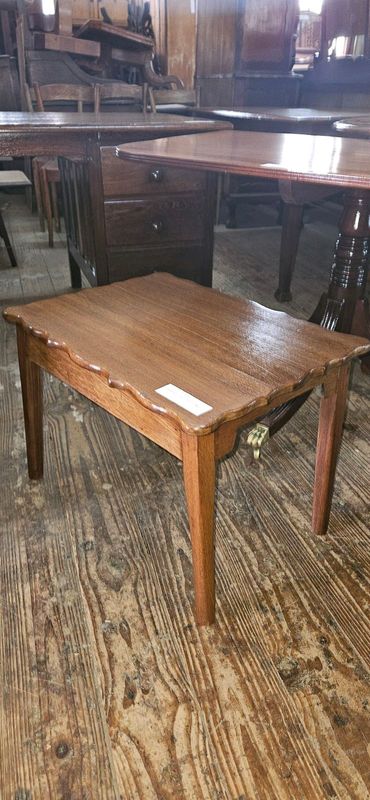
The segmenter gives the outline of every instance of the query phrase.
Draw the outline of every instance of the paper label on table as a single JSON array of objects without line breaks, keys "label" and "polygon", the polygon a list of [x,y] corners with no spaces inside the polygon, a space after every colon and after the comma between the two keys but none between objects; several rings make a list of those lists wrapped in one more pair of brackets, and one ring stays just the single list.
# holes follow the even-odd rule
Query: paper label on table
[{"label": "paper label on table", "polygon": [[291,164],[285,164],[281,162],[277,163],[271,163],[267,162],[262,164],[261,167],[265,168],[282,169],[289,171],[298,171],[296,167]]},{"label": "paper label on table", "polygon": [[207,412],[212,410],[212,407],[189,393],[172,384],[167,384],[155,390],[156,392],[172,402],[196,416],[199,416]]}]

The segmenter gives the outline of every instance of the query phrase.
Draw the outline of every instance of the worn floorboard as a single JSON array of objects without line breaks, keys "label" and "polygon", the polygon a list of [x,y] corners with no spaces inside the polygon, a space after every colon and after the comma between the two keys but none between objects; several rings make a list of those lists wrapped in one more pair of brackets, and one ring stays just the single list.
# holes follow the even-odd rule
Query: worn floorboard
[{"label": "worn floorboard", "polygon": [[[217,493],[217,624],[209,629],[195,627],[192,611],[191,554],[180,463],[54,379],[45,379],[45,480],[28,482],[14,328],[0,321],[0,457],[1,461],[0,546],[0,800],[327,800],[365,800],[370,797],[370,641],[369,613],[370,551],[370,453],[369,382],[355,367],[328,536],[313,539],[309,526],[319,396],[312,396],[292,421],[268,444],[259,463],[253,462],[243,433],[236,453],[220,465]],[[6,214],[21,266],[9,269],[5,250],[0,249],[0,292],[3,304],[68,289],[68,269],[62,236],[50,252],[44,235],[36,232],[37,221],[15,200]],[[217,233],[214,285],[281,308],[273,299],[280,232],[277,228]],[[290,312],[307,317],[326,281],[335,227],[314,217],[303,232]]]}]

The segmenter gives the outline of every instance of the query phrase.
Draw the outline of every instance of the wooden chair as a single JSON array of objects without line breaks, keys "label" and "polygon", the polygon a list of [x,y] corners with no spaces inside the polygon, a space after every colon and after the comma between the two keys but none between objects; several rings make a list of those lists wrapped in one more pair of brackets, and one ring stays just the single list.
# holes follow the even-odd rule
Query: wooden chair
[{"label": "wooden chair", "polygon": [[144,106],[154,113],[160,106],[160,110],[170,112],[172,107],[180,108],[195,107],[199,106],[199,89],[184,89],[180,88],[172,89],[157,89],[145,84],[144,87]]},{"label": "wooden chair", "polygon": [[120,106],[125,106],[125,110],[143,110],[146,93],[146,83],[142,86],[135,84],[129,84],[122,81],[118,81],[105,84],[95,83],[95,110],[98,112],[106,110],[107,111],[112,110],[112,106],[115,107],[116,103]]},{"label": "wooden chair", "polygon": [[[4,189],[27,186],[31,185],[30,181],[24,173],[24,172],[17,170],[0,170],[0,189]],[[12,267],[16,267],[17,265],[16,257],[9,238],[2,214],[2,210],[0,207],[0,236],[3,240],[11,262]]]},{"label": "wooden chair", "polygon": [[[53,247],[53,220],[54,218],[56,231],[60,232],[60,221],[57,186],[60,182],[60,177],[57,159],[50,159],[43,157],[35,157],[33,161],[33,177],[36,201],[41,230],[45,230],[45,217],[47,223],[49,247]],[[63,103],[67,108],[72,103],[77,112],[83,112],[84,106],[89,105],[95,112],[95,87],[87,85],[61,84],[40,85],[36,83],[28,94],[31,107],[35,104],[35,110],[41,112],[55,110],[56,105],[63,108]]]}]

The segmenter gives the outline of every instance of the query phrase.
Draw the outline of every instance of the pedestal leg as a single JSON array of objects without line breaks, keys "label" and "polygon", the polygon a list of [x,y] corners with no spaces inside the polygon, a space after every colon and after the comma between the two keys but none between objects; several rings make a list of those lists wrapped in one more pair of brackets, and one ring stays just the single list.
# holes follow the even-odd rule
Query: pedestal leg
[{"label": "pedestal leg", "polygon": [[27,454],[29,478],[38,480],[43,474],[43,416],[42,393],[42,372],[39,366],[28,359],[27,348],[28,335],[18,324],[17,331],[18,354],[22,393]]},{"label": "pedestal leg", "polygon": [[345,192],[344,199],[344,206],[339,225],[339,234],[335,249],[328,290],[326,294],[322,297],[318,308],[312,318],[326,328],[339,330],[343,332],[350,332],[355,329],[358,334],[368,335],[369,324],[368,313],[365,308],[365,295],[368,271],[369,245],[370,230],[369,225],[370,203],[370,192],[353,190]]},{"label": "pedestal leg", "polygon": [[192,548],[192,556],[195,599],[195,616],[197,624],[201,625],[213,623],[215,618],[215,583],[214,550],[214,506],[216,465],[215,460],[214,435],[197,436],[183,434],[182,441],[183,472],[188,509]]},{"label": "pedestal leg", "polygon": [[[339,226],[339,235],[336,245],[327,294],[322,297],[319,305],[312,317],[312,321],[318,322],[324,327],[350,333],[370,338],[370,319],[368,302],[366,296],[366,289],[368,273],[370,227],[369,226],[370,204],[370,192],[354,190],[345,192],[343,211]],[[370,358],[367,356],[362,359],[363,367],[367,372],[370,368]]]},{"label": "pedestal leg", "polygon": [[334,483],[336,464],[341,442],[347,395],[349,372],[349,366],[344,366],[339,371],[336,389],[327,396],[323,397],[321,401],[319,425],[317,443],[315,479],[313,503],[312,528],[314,533],[319,534],[326,533],[329,519]]}]

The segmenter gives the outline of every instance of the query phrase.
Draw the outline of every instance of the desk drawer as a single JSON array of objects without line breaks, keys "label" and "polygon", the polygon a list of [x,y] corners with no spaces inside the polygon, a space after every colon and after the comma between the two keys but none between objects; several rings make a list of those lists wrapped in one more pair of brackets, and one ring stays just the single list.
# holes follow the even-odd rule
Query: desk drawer
[{"label": "desk drawer", "polygon": [[114,147],[101,147],[102,176],[104,193],[104,197],[117,197],[129,195],[151,195],[161,193],[183,193],[192,191],[197,192],[205,190],[206,182],[206,176],[204,172],[195,170],[181,169],[170,167],[158,167],[158,164],[145,164],[127,161],[117,158]]},{"label": "desk drawer", "polygon": [[197,197],[198,196],[172,197],[164,196],[147,200],[109,201],[104,203],[105,212],[106,240],[108,246],[161,244],[168,242],[174,242],[201,241],[204,237],[205,199],[202,195]]}]

